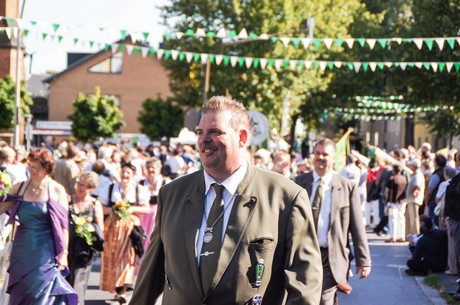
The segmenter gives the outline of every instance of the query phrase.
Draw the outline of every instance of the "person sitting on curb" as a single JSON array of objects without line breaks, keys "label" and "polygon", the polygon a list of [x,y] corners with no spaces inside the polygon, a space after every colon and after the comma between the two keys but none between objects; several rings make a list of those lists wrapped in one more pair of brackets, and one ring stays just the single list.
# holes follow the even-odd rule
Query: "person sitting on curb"
[{"label": "person sitting on curb", "polygon": [[412,258],[407,261],[407,265],[410,269],[405,270],[406,274],[413,276],[424,276],[431,272],[445,272],[447,265],[447,255],[448,251],[447,246],[447,234],[445,230],[442,230],[435,227],[432,220],[427,216],[422,216],[420,220],[420,230],[421,234],[416,243]]}]

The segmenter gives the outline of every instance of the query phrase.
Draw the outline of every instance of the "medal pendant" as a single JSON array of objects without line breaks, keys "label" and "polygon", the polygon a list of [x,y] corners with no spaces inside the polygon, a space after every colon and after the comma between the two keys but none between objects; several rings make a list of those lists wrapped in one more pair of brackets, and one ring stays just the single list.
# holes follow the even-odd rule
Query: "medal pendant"
[{"label": "medal pendant", "polygon": [[210,243],[213,239],[213,235],[212,230],[205,230],[205,232],[203,236],[203,242],[206,244]]}]

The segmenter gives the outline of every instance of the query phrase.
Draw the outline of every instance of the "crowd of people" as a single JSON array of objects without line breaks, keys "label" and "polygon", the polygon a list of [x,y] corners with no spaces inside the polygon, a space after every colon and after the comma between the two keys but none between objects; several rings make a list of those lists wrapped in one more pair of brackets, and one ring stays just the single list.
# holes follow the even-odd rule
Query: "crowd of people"
[{"label": "crowd of people", "polygon": [[[11,304],[31,304],[38,299],[44,304],[83,304],[92,262],[96,256],[101,255],[100,289],[114,293],[114,302],[126,303],[126,293],[134,288],[132,304],[151,304],[162,293],[168,302],[178,304],[205,302],[209,304],[236,304],[248,302],[252,304],[277,304],[286,297],[304,304],[338,304],[337,292],[350,293],[352,288],[348,283],[351,251],[354,257],[360,278],[366,278],[372,270],[366,230],[388,235],[387,243],[409,242],[413,255],[408,264],[408,275],[442,272],[458,275],[459,239],[459,221],[453,208],[445,205],[450,192],[449,183],[460,172],[460,156],[454,151],[434,153],[426,142],[419,148],[398,149],[383,155],[369,149],[359,154],[348,154],[345,167],[337,173],[333,169],[336,156],[335,143],[327,138],[317,141],[311,154],[291,153],[284,149],[250,148],[250,120],[242,104],[225,97],[212,97],[203,107],[203,115],[197,130],[198,142],[196,147],[189,145],[151,145],[144,147],[122,143],[108,143],[97,145],[50,141],[28,154],[2,143],[0,147],[0,169],[9,173],[14,185],[0,207],[2,213],[9,210],[10,223],[17,219],[19,224],[13,244],[7,290]],[[214,212],[215,201],[223,205]],[[182,277],[185,269],[192,277]],[[348,241],[351,234],[353,250]]]}]

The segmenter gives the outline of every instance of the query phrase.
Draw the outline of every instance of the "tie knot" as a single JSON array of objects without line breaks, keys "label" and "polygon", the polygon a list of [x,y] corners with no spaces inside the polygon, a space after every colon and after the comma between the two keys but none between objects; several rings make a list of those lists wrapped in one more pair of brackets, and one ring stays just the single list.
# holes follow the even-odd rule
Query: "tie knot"
[{"label": "tie knot", "polygon": [[215,183],[213,183],[212,186],[214,189],[216,193],[216,197],[223,197],[223,191],[225,187],[223,185]]},{"label": "tie knot", "polygon": [[319,185],[323,185],[324,183],[322,178],[320,178],[319,181]]}]

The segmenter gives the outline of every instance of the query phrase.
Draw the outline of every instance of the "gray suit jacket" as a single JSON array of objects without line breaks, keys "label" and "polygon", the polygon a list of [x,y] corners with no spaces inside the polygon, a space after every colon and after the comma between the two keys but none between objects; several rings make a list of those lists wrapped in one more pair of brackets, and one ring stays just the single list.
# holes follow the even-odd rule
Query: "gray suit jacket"
[{"label": "gray suit jacket", "polygon": [[[208,292],[203,293],[196,256],[196,242],[204,211],[205,187],[203,172],[199,171],[179,178],[166,185],[160,190],[156,223],[150,245],[144,258],[130,305],[153,305],[158,296],[163,292],[163,304],[179,305],[210,304],[249,304],[254,295],[258,293],[263,296],[263,304],[307,304],[319,304],[322,282],[321,257],[312,219],[308,196],[304,190],[288,179],[278,174],[249,166],[247,174],[236,190],[237,195],[229,219],[216,272]],[[255,266],[262,257],[266,263],[261,288],[252,287],[256,279]]]},{"label": "gray suit jacket", "polygon": [[[353,243],[354,251],[354,256],[357,266],[371,266],[371,259],[365,229],[362,219],[361,204],[359,194],[358,187],[348,179],[337,174],[333,174],[331,182],[332,186],[331,193],[331,211],[330,226],[328,234],[328,247],[329,261],[332,273],[336,282],[341,283],[346,281],[349,267],[352,256],[349,243],[349,238],[350,232]],[[310,197],[312,193],[312,188],[314,180],[313,175],[313,171],[296,177],[295,182],[307,190]]]}]

